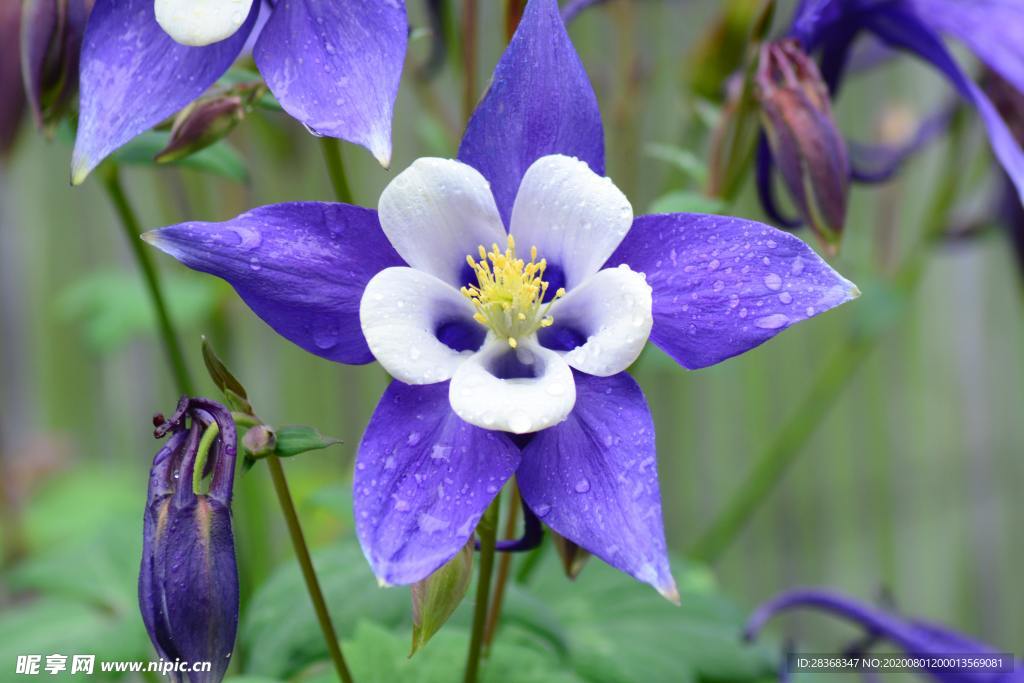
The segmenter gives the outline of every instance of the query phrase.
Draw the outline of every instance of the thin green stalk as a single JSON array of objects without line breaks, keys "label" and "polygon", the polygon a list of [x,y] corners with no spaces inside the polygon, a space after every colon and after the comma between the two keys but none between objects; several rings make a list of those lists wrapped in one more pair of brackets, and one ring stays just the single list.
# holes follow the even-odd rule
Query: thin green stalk
[{"label": "thin green stalk", "polygon": [[[502,554],[500,559],[489,611],[485,627],[483,645],[485,649],[489,649],[496,633],[502,609],[506,587],[509,577],[511,566],[512,554],[507,552]],[[503,536],[507,539],[514,539],[518,520],[518,513],[520,505],[520,496],[516,480],[512,479],[508,486],[508,505],[506,513],[506,522]]]},{"label": "thin green stalk", "polygon": [[343,656],[339,640],[334,627],[315,571],[283,469],[278,456],[271,455],[266,458],[270,471],[274,486],[288,529],[297,558],[322,632],[330,655],[340,680],[344,683],[353,683],[353,679]]},{"label": "thin green stalk", "polygon": [[500,494],[488,508],[477,527],[477,534],[480,544],[480,556],[475,609],[470,642],[464,678],[464,683],[477,683],[485,628],[487,618],[491,579],[494,565]]},{"label": "thin green stalk", "polygon": [[141,230],[139,220],[129,201],[119,177],[117,166],[110,162],[104,175],[104,186],[119,218],[131,249],[143,276],[159,326],[159,332],[178,392],[184,395],[193,395],[192,386],[184,354],[180,345],[169,314],[161,284],[150,254],[140,239]]},{"label": "thin green stalk", "polygon": [[195,460],[192,485],[195,495],[201,495],[201,484],[210,449],[214,440],[219,433],[219,426],[216,422],[212,422],[206,429],[203,434],[199,443]]},{"label": "thin green stalk", "polygon": [[462,107],[464,120],[468,121],[471,116],[476,105],[476,80],[478,49],[477,43],[478,27],[478,0],[465,0],[462,18],[462,45],[464,80]]},{"label": "thin green stalk", "polygon": [[341,142],[337,139],[329,137],[320,138],[321,148],[333,190],[337,201],[348,204],[353,204],[353,197],[349,186],[342,155]]},{"label": "thin green stalk", "polygon": [[[717,517],[690,550],[690,556],[698,561],[713,562],[725,552],[778,484],[789,467],[803,451],[803,447],[816,430],[857,370],[884,337],[890,326],[879,325],[849,336],[844,344],[835,351],[799,408],[757,459],[753,469]],[[963,154],[962,116],[956,116],[951,124],[951,141],[944,173],[936,189],[933,200],[925,215],[921,237],[892,280],[893,288],[908,301],[923,278],[930,248],[945,228],[956,198],[961,174],[959,160]]]}]

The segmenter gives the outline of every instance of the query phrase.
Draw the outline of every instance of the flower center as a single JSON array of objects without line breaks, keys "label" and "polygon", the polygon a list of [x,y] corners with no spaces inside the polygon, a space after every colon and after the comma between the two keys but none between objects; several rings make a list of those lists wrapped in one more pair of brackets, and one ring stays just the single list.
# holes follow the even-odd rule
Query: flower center
[{"label": "flower center", "polygon": [[554,302],[565,294],[564,288],[559,288],[552,299],[544,303],[549,285],[543,278],[547,265],[544,259],[537,261],[537,247],[531,247],[529,263],[516,256],[514,237],[509,234],[505,251],[500,251],[498,244],[493,244],[490,252],[479,246],[479,261],[467,254],[467,262],[477,276],[477,284],[464,287],[460,290],[473,304],[476,310],[474,319],[508,342],[513,349],[517,347],[519,338],[530,335],[538,329],[552,325],[554,319],[548,314]]}]

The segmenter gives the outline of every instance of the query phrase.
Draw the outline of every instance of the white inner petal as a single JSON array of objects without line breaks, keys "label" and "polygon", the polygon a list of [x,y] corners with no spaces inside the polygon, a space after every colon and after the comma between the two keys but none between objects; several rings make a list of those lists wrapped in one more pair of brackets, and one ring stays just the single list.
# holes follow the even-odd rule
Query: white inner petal
[{"label": "white inner petal", "polygon": [[610,179],[598,175],[583,161],[561,155],[541,157],[525,173],[513,207],[511,219],[511,233],[523,247],[536,246],[543,257],[564,270],[566,289],[570,289],[598,271],[622,241],[632,225],[633,211],[629,201]]},{"label": "white inner petal", "polygon": [[479,246],[504,245],[506,234],[488,183],[478,171],[458,161],[435,158],[420,158],[400,174],[384,189],[379,201],[379,216],[382,228],[399,255],[412,267],[428,272],[455,286],[460,286],[467,255],[477,255]]},{"label": "white inner petal", "polygon": [[653,325],[652,308],[652,290],[643,274],[635,272],[624,264],[614,268],[604,269],[589,278],[555,305],[553,312],[556,325],[566,325],[582,331],[588,335],[587,342],[562,356],[570,366],[582,372],[597,376],[609,376],[627,369],[637,358],[645,346]]},{"label": "white inner petal", "polygon": [[254,0],[155,0],[154,6],[156,21],[172,39],[181,44],[191,46],[206,46],[223,40],[235,34],[245,21],[252,7]]},{"label": "white inner petal", "polygon": [[[524,340],[515,351],[504,341],[490,335],[481,350],[459,366],[452,379],[449,391],[449,399],[454,412],[467,422],[486,429],[511,432],[520,434],[538,431],[558,424],[566,418],[575,404],[576,392],[572,371],[557,353],[541,347],[534,338]],[[509,360],[533,371],[533,376],[503,379],[495,374],[497,366]]]},{"label": "white inner petal", "polygon": [[472,306],[457,290],[429,274],[408,267],[391,267],[380,272],[369,281],[360,303],[360,321],[362,330],[372,354],[391,376],[408,384],[430,384],[450,379],[457,367],[471,355],[472,351],[457,352],[437,339],[437,328],[440,323],[456,319],[475,325]]}]

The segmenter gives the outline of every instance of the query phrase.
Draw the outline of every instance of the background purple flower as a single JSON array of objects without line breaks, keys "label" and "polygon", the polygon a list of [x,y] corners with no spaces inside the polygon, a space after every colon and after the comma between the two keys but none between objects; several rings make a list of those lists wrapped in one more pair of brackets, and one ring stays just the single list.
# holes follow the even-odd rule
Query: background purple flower
[{"label": "background purple flower", "polygon": [[172,39],[156,21],[153,0],[98,0],[88,24],[81,59],[81,94],[79,130],[72,162],[72,181],[78,185],[109,153],[195,100],[228,70],[248,40],[262,8],[270,13],[255,42],[254,58],[266,82],[285,110],[317,135],[342,138],[366,147],[385,167],[390,162],[392,113],[404,59],[408,32],[404,3],[373,0],[348,0],[339,3],[310,0],[280,0],[271,9],[256,1],[239,29],[223,40],[203,47],[184,46]]},{"label": "background purple flower", "polygon": [[[863,35],[871,35],[890,48],[911,53],[931,66],[950,83],[956,93],[977,110],[985,126],[992,150],[1016,186],[1019,197],[1024,197],[1024,153],[991,101],[958,63],[943,41],[944,34],[958,39],[987,66],[1004,77],[1019,90],[1024,90],[1024,5],[1014,0],[983,0],[976,2],[951,0],[801,0],[791,24],[789,35],[799,40],[806,52],[819,54],[822,74],[835,99],[849,69],[854,49]],[[927,119],[921,130],[901,149],[851,145],[851,178],[862,181],[883,180],[890,176],[907,157],[943,127],[946,117],[944,113],[937,117]],[[777,213],[768,182],[760,184],[762,203],[776,221],[791,223]],[[773,160],[767,145],[760,145],[758,163],[763,173],[769,173]]]}]

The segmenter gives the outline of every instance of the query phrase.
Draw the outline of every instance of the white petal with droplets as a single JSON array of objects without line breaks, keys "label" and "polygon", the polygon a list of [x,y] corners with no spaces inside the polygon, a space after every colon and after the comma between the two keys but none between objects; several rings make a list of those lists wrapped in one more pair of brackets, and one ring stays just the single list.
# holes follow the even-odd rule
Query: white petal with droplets
[{"label": "white petal with droplets", "polygon": [[[487,429],[523,434],[542,430],[562,422],[572,410],[576,396],[574,379],[570,368],[558,354],[539,345],[535,338],[522,340],[518,348],[513,351],[505,341],[490,336],[480,351],[458,367],[450,385],[449,398],[454,412],[466,422]],[[519,362],[534,368],[534,376],[505,379],[497,377],[490,368],[503,354],[515,353]]]},{"label": "white petal with droplets", "polygon": [[450,379],[456,369],[472,352],[455,351],[437,339],[436,332],[439,324],[452,318],[471,319],[473,311],[468,301],[455,289],[432,275],[408,267],[391,267],[380,272],[369,281],[360,303],[360,324],[370,350],[379,363],[396,379],[409,384],[430,384]]},{"label": "white petal with droplets", "polygon": [[555,305],[553,312],[556,324],[572,326],[587,335],[586,343],[564,354],[564,359],[571,367],[588,374],[598,376],[611,376],[628,368],[637,358],[645,346],[653,325],[652,308],[652,291],[643,274],[633,272],[626,264],[618,267],[602,270],[588,279]]},{"label": "white petal with droplets", "polygon": [[400,174],[384,189],[379,201],[379,216],[382,228],[399,255],[412,267],[432,274],[453,285],[461,286],[466,255],[477,257],[477,248],[481,245],[489,248],[492,243],[504,244],[507,237],[487,181],[478,171],[458,161],[435,158],[420,158]]},{"label": "white petal with droplets", "polygon": [[242,26],[249,14],[254,0],[154,0],[155,19],[168,35],[178,43],[190,46],[204,46],[219,42],[233,35]]},{"label": "white petal with droplets", "polygon": [[566,288],[570,289],[598,271],[612,254],[628,232],[633,220],[633,210],[628,200],[609,178],[598,175],[583,161],[562,155],[552,155],[538,159],[525,173],[512,211],[510,231],[524,253],[530,246],[537,246],[540,256],[564,270]]}]

